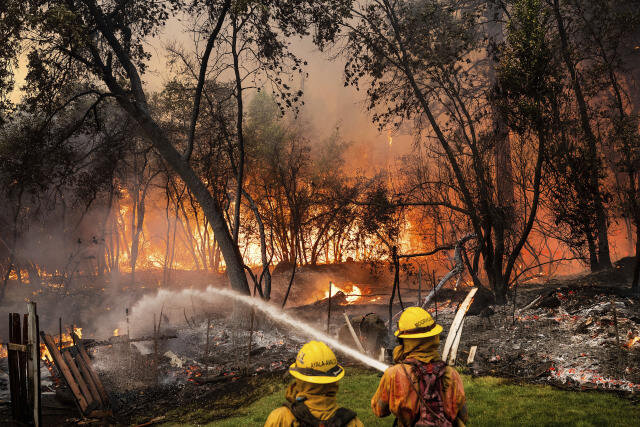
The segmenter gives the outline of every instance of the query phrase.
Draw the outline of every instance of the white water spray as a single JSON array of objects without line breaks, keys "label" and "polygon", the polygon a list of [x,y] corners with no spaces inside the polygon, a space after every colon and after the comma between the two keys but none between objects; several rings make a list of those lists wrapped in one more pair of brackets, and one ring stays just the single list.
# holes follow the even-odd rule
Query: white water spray
[{"label": "white water spray", "polygon": [[134,315],[146,312],[149,308],[165,301],[175,301],[185,297],[197,298],[201,301],[214,302],[216,296],[227,297],[243,304],[254,308],[265,314],[274,320],[288,325],[298,330],[304,335],[324,342],[332,348],[340,351],[365,364],[383,373],[389,366],[358,351],[342,343],[314,327],[285,313],[277,307],[270,305],[259,299],[238,293],[229,289],[220,289],[209,286],[205,291],[191,289],[187,289],[177,292],[162,290],[154,297],[144,297],[132,307]]}]

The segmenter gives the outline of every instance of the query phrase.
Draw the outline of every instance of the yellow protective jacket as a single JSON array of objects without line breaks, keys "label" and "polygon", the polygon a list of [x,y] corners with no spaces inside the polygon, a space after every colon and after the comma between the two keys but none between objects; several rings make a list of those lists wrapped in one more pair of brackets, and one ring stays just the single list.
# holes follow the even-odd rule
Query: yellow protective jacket
[{"label": "yellow protective jacket", "polygon": [[[403,344],[394,348],[394,360],[396,364],[385,371],[378,388],[371,401],[371,406],[374,414],[378,417],[383,417],[394,414],[398,420],[398,426],[410,426],[419,417],[420,403],[416,389],[418,389],[418,380],[411,365],[401,363],[407,359],[414,359],[426,363],[433,362],[441,360],[438,350],[439,342],[439,336],[420,339],[404,339]],[[464,389],[461,377],[456,370],[447,366],[442,380],[444,412],[448,419],[453,420],[453,426],[464,426],[468,419]]]},{"label": "yellow protective jacket", "polygon": [[[304,402],[314,417],[323,420],[327,420],[332,417],[339,407],[336,396],[338,389],[338,383],[326,384],[314,384],[295,379],[288,387],[285,396],[288,401],[293,403],[297,398],[302,397],[307,398]],[[283,406],[272,411],[265,422],[265,427],[297,427],[300,425],[287,407]],[[347,427],[364,427],[363,423],[356,417],[347,424]]]}]

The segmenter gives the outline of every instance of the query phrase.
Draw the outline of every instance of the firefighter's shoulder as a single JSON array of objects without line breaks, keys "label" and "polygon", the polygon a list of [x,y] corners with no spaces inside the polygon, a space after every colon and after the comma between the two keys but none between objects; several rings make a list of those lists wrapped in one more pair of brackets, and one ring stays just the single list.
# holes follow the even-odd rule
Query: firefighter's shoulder
[{"label": "firefighter's shoulder", "polygon": [[291,427],[296,420],[294,416],[288,408],[282,406],[275,409],[271,412],[266,421],[264,427]]},{"label": "firefighter's shoulder", "polygon": [[[285,427],[296,426],[296,427],[300,425],[293,414],[288,408],[282,406],[272,411],[268,417],[265,423],[265,427]],[[364,427],[364,425],[359,418],[355,417],[348,422],[345,427]]]}]

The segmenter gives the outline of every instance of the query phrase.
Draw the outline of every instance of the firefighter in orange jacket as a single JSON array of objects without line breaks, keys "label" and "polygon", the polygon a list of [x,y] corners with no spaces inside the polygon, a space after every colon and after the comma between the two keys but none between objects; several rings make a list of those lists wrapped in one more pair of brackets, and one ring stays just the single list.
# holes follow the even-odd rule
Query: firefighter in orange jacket
[{"label": "firefighter in orange jacket", "polygon": [[287,402],[281,407],[272,411],[265,423],[265,427],[294,427],[310,425],[324,426],[363,427],[363,423],[357,418],[356,413],[348,409],[338,407],[336,396],[338,389],[338,382],[344,375],[344,370],[337,362],[335,354],[325,343],[317,341],[310,341],[301,348],[294,363],[289,367],[289,373],[296,379],[288,387],[285,395]]},{"label": "firefighter in orange jacket", "polygon": [[436,323],[428,312],[419,307],[409,307],[401,315],[398,322],[398,330],[394,333],[401,343],[393,351],[394,365],[386,370],[371,401],[372,410],[377,417],[384,417],[394,413],[399,426],[464,426],[468,419],[465,394],[461,378],[457,371],[443,362],[438,351],[439,345],[439,335],[442,331],[442,327]]}]

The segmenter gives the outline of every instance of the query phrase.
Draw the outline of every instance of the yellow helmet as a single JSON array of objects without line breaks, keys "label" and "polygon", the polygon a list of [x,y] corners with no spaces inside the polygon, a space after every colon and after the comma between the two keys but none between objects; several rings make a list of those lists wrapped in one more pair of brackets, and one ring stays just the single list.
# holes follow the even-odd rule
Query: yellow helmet
[{"label": "yellow helmet", "polygon": [[425,310],[420,307],[413,306],[406,309],[401,315],[398,321],[398,329],[395,333],[395,336],[399,338],[424,338],[434,336],[440,334],[443,329],[441,325],[436,324],[431,315]]},{"label": "yellow helmet", "polygon": [[306,382],[318,384],[327,384],[339,381],[344,375],[344,369],[338,364],[337,359],[334,353],[324,342],[316,341],[310,341],[301,348],[296,357],[296,361],[289,367],[289,373],[296,378]]}]

